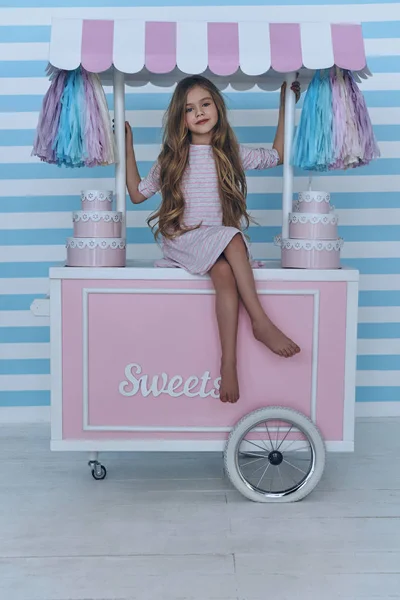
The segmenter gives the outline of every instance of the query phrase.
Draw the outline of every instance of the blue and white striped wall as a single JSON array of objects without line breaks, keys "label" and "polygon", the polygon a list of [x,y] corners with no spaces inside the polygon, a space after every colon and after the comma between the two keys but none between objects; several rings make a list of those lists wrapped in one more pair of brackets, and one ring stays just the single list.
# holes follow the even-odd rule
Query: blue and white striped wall
[{"label": "blue and white striped wall", "polygon": [[[38,114],[48,83],[44,75],[52,17],[121,18],[175,19],[188,18],[287,21],[362,21],[369,66],[374,75],[362,86],[382,152],[382,159],[362,169],[322,176],[319,185],[331,193],[340,218],[340,233],[345,239],[343,260],[362,271],[358,336],[357,413],[361,415],[400,415],[400,2],[359,0],[326,1],[310,0],[304,5],[297,0],[253,0],[251,8],[240,1],[219,0],[220,7],[213,6],[215,0],[176,0],[170,7],[167,0],[57,0],[0,0],[0,420],[36,420],[48,417],[49,395],[49,320],[32,317],[29,308],[32,300],[48,291],[48,268],[65,258],[64,240],[71,232],[71,212],[79,208],[79,191],[91,187],[110,188],[114,171],[110,168],[67,170],[40,163],[30,156]],[[162,115],[170,97],[168,91],[150,87],[133,91],[127,90],[127,118],[132,122],[141,175],[146,174],[159,149]],[[233,123],[240,141],[247,144],[271,144],[277,119],[278,94],[274,93],[228,91],[226,95]],[[253,173],[249,180],[249,205],[261,226],[251,229],[255,256],[262,258],[277,257],[277,251],[272,244],[273,236],[279,231],[281,174],[279,169],[266,173]],[[129,204],[128,227],[128,257],[157,257],[158,251],[145,222],[148,213],[156,207],[157,198],[136,207]],[[305,188],[306,180],[300,176],[295,183],[297,191]]]}]

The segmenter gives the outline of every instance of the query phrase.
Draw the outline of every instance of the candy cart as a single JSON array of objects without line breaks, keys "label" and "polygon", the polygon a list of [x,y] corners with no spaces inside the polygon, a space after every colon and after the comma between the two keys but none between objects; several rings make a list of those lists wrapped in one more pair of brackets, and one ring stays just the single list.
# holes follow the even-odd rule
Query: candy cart
[{"label": "candy cart", "polygon": [[[233,485],[248,499],[261,502],[284,502],[304,499],[319,482],[325,466],[325,451],[353,452],[358,292],[359,273],[336,262],[341,240],[321,241],[327,263],[310,263],[308,268],[283,268],[280,261],[265,261],[264,267],[254,270],[258,290],[269,316],[302,346],[302,353],[287,361],[273,354],[253,338],[248,316],[241,311],[238,338],[238,359],[241,396],[236,405],[219,402],[219,342],[214,309],[214,294],[209,277],[193,276],[180,269],[154,267],[153,262],[125,259],[126,204],[124,106],[125,85],[140,86],[150,83],[168,87],[187,74],[204,74],[222,88],[277,90],[284,80],[289,86],[298,77],[304,91],[316,71],[334,66],[351,71],[355,77],[369,77],[360,24],[232,22],[181,22],[105,21],[72,19],[53,21],[50,48],[51,67],[67,72],[82,67],[89,73],[98,73],[102,83],[113,86],[116,151],[115,190],[83,190],[82,209],[111,212],[114,197],[116,210],[100,226],[101,246],[93,233],[102,215],[91,226],[90,217],[74,216],[75,238],[67,243],[68,264],[50,269],[50,297],[36,300],[31,307],[36,315],[50,314],[51,344],[51,450],[56,451],[88,451],[91,473],[98,481],[107,475],[98,453],[114,451],[178,452],[223,451],[226,473]],[[333,225],[328,193],[304,190],[299,196],[297,220],[293,218],[293,168],[291,159],[295,110],[294,94],[289,90],[286,97],[282,211],[282,249],[318,254],[317,237],[311,243],[293,241],[295,229],[305,223],[309,231],[323,219]],[[318,218],[314,223],[302,220],[301,211],[308,206]]]}]

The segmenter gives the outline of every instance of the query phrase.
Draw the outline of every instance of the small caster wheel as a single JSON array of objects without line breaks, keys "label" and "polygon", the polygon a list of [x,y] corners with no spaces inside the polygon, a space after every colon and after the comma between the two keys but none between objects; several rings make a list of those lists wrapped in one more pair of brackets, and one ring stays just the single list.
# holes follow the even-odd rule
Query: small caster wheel
[{"label": "small caster wheel", "polygon": [[100,465],[95,465],[95,466],[92,470],[92,475],[95,480],[101,480],[105,479],[107,472],[105,467],[104,466],[99,464]]}]

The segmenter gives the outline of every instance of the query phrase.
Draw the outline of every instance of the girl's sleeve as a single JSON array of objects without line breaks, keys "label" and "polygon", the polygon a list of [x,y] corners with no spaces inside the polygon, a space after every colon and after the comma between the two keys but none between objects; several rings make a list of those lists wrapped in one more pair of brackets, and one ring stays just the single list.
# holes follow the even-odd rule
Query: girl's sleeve
[{"label": "girl's sleeve", "polygon": [[138,187],[138,191],[144,196],[148,199],[155,194],[160,191],[160,166],[158,162],[155,162],[151,168],[147,176],[141,180]]},{"label": "girl's sleeve", "polygon": [[244,170],[259,170],[272,168],[278,165],[279,159],[279,154],[275,149],[255,148],[251,148],[241,145],[240,146],[240,154]]}]

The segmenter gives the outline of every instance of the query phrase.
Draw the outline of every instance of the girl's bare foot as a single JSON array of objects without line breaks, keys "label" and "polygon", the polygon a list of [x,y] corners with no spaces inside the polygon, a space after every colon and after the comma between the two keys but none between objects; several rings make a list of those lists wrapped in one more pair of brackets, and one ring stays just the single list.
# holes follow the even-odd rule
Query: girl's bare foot
[{"label": "girl's bare foot", "polygon": [[220,396],[220,401],[225,402],[236,403],[239,398],[239,388],[238,381],[236,364],[234,363],[223,363],[221,366],[221,373]]},{"label": "girl's bare foot", "polygon": [[293,356],[300,352],[299,346],[289,338],[279,329],[265,316],[262,320],[253,323],[253,332],[256,339],[266,345],[274,353],[283,357],[288,358]]}]

